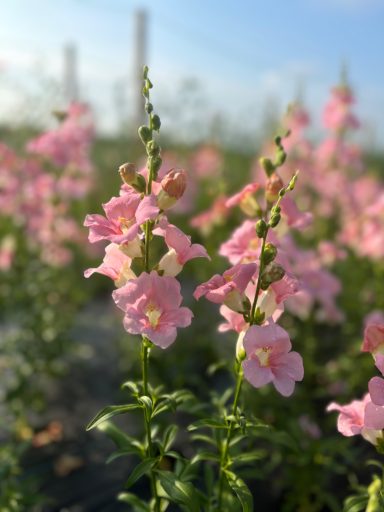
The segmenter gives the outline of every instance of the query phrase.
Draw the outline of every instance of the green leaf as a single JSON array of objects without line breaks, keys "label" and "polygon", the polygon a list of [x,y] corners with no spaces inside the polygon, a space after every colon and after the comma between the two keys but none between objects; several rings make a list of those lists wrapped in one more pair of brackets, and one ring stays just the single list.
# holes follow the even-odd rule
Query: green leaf
[{"label": "green leaf", "polygon": [[242,479],[238,477],[233,472],[229,471],[224,471],[227,478],[228,483],[232,490],[236,495],[241,504],[243,512],[253,512],[253,498],[251,493],[248,487]]},{"label": "green leaf", "polygon": [[192,434],[191,437],[193,441],[198,441],[202,442],[215,446],[217,444],[215,440],[211,438],[207,435],[196,433],[197,434]]},{"label": "green leaf", "polygon": [[149,396],[143,395],[139,397],[138,398],[138,402],[144,406],[148,414],[151,415],[152,413],[153,408],[153,404],[152,400]]},{"label": "green leaf", "polygon": [[200,461],[212,461],[217,462],[221,459],[220,458],[218,454],[207,451],[201,451],[195,455],[191,460],[191,464],[194,464]]},{"label": "green leaf", "polygon": [[130,381],[126,381],[121,385],[121,389],[129,389],[133,395],[137,396],[139,393],[139,388],[136,382]]},{"label": "green leaf", "polygon": [[228,425],[221,419],[206,418],[197,421],[188,426],[188,430],[191,431],[198,430],[196,429],[207,427],[215,429],[228,429]]},{"label": "green leaf", "polygon": [[137,511],[138,512],[150,512],[150,508],[148,504],[143,501],[135,495],[131,493],[125,492],[121,492],[117,497],[118,501],[124,502],[129,504],[133,506],[133,510]]},{"label": "green leaf", "polygon": [[178,430],[178,426],[174,425],[171,425],[165,429],[163,437],[163,448],[165,452],[169,451],[177,435]]},{"label": "green leaf", "polygon": [[137,404],[128,404],[126,405],[116,405],[108,406],[101,410],[91,421],[87,426],[86,429],[88,431],[94,428],[103,422],[112,417],[121,414],[123,414],[129,411],[140,408],[141,406]]},{"label": "green leaf", "polygon": [[165,494],[165,497],[174,502],[185,506],[189,512],[199,512],[200,509],[199,504],[198,496],[193,485],[188,482],[183,482],[177,478],[174,474],[168,471],[158,471],[156,473],[160,484]]},{"label": "green leaf", "polygon": [[175,400],[168,399],[164,399],[157,403],[153,410],[152,417],[153,418],[162,413],[165,412],[172,410],[173,411],[175,410],[177,405]]},{"label": "green leaf", "polygon": [[125,485],[126,489],[130,487],[139,479],[145,474],[149,472],[156,464],[159,460],[156,458],[150,458],[144,460],[137,465],[131,473]]},{"label": "green leaf", "polygon": [[368,496],[352,496],[354,497],[350,497],[345,500],[344,505],[343,512],[359,512],[365,510],[366,506],[368,502]]},{"label": "green leaf", "polygon": [[241,453],[233,457],[232,458],[232,464],[236,464],[240,463],[242,464],[252,462],[256,460],[259,460],[266,457],[267,453],[263,450],[254,450],[256,451],[244,452],[246,453]]},{"label": "green leaf", "polygon": [[125,449],[114,451],[108,458],[107,457],[106,464],[108,464],[121,457],[131,455],[133,454],[138,455],[142,455],[142,451],[134,447],[133,447]]},{"label": "green leaf", "polygon": [[120,450],[129,449],[134,446],[140,453],[144,451],[144,447],[142,443],[132,437],[128,435],[110,421],[108,420],[99,425],[98,428],[99,430],[104,432],[116,445]]}]

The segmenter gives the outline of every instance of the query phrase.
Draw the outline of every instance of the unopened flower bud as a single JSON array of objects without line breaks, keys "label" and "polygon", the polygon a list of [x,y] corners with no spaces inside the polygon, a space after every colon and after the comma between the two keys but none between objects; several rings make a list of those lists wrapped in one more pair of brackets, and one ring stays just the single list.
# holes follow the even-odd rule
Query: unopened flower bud
[{"label": "unopened flower bud", "polygon": [[162,189],[170,196],[180,200],[185,191],[187,183],[187,177],[186,172],[182,169],[171,169],[164,177],[161,182]]},{"label": "unopened flower bud", "polygon": [[265,194],[266,200],[270,203],[271,203],[275,202],[278,198],[279,193],[281,189],[282,189],[284,185],[282,180],[278,174],[277,173],[273,173],[269,178],[266,184],[265,190]]},{"label": "unopened flower bud", "polygon": [[297,180],[297,172],[292,178],[289,183],[288,188],[291,192],[294,188]]},{"label": "unopened flower bud", "polygon": [[265,268],[262,274],[261,279],[261,289],[266,290],[271,284],[280,280],[284,277],[285,271],[282,266],[276,263],[272,262]]},{"label": "unopened flower bud", "polygon": [[126,184],[130,184],[134,182],[136,177],[137,172],[137,168],[135,164],[133,163],[126,162],[119,167],[118,171],[122,179]]},{"label": "unopened flower bud", "polygon": [[149,114],[153,111],[153,107],[152,103],[148,102],[146,102],[145,107],[146,112]]},{"label": "unopened flower bud", "polygon": [[150,140],[146,145],[146,150],[148,155],[153,156],[158,156],[160,153],[161,148],[155,140]]},{"label": "unopened flower bud", "polygon": [[138,132],[140,138],[145,145],[152,139],[152,135],[151,131],[147,126],[143,125],[139,127]]},{"label": "unopened flower bud", "polygon": [[259,161],[260,164],[264,170],[268,177],[269,177],[274,173],[275,169],[275,168],[270,159],[263,157],[261,157]]},{"label": "unopened flower bud", "polygon": [[280,167],[285,161],[287,156],[284,150],[279,148],[276,153],[274,164],[276,167]]},{"label": "unopened flower bud", "polygon": [[265,235],[267,229],[267,225],[265,221],[263,219],[259,219],[261,220],[258,220],[255,227],[256,233],[259,238],[263,238]]},{"label": "unopened flower bud", "polygon": [[162,189],[158,195],[158,205],[160,209],[164,210],[172,207],[182,196],[186,188],[187,182],[186,174],[184,170],[180,169],[172,169],[164,177],[161,182]]},{"label": "unopened flower bud", "polygon": [[273,261],[276,257],[277,253],[277,249],[272,243],[268,242],[265,246],[263,254],[263,262],[267,265]]},{"label": "unopened flower bud", "polygon": [[281,217],[280,213],[276,213],[272,215],[269,221],[269,226],[273,228],[277,226],[281,219]]},{"label": "unopened flower bud", "polygon": [[159,116],[156,114],[155,114],[151,116],[152,129],[156,131],[159,131],[161,126],[161,122]]}]

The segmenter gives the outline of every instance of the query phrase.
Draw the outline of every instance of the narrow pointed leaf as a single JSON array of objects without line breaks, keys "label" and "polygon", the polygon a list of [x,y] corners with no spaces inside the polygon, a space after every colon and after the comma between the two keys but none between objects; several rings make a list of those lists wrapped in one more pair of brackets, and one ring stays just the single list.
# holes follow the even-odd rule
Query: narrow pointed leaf
[{"label": "narrow pointed leaf", "polygon": [[230,471],[226,471],[225,474],[227,478],[228,483],[232,490],[236,495],[242,507],[243,512],[251,512],[254,510],[253,505],[253,498],[251,493],[248,487],[242,479],[238,477],[234,473]]},{"label": "narrow pointed leaf", "polygon": [[112,417],[121,414],[123,414],[129,411],[140,408],[141,406],[137,404],[128,404],[126,405],[116,405],[108,406],[101,410],[91,421],[87,426],[86,429],[88,431],[94,428],[103,422]]},{"label": "narrow pointed leaf", "polygon": [[130,487],[145,474],[149,472],[156,464],[159,460],[156,458],[150,458],[144,460],[137,465],[131,473],[125,485],[126,489]]}]

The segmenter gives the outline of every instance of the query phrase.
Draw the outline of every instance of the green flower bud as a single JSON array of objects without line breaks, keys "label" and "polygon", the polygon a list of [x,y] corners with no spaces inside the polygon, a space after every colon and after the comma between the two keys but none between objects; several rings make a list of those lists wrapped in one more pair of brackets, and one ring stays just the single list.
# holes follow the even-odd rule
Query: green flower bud
[{"label": "green flower bud", "polygon": [[260,308],[257,308],[255,314],[255,322],[257,325],[261,325],[264,322],[265,318],[265,313],[260,311]]},{"label": "green flower bud", "polygon": [[287,189],[283,188],[279,191],[279,196],[280,198],[284,197],[285,193],[286,195],[286,190]]},{"label": "green flower bud", "polygon": [[151,140],[147,143],[146,148],[147,154],[151,156],[158,156],[160,153],[161,148],[155,140]]},{"label": "green flower bud", "polygon": [[276,155],[274,163],[275,166],[278,167],[284,164],[287,155],[283,149],[278,149],[276,153]]},{"label": "green flower bud", "polygon": [[281,219],[281,217],[280,213],[276,213],[274,214],[273,214],[269,221],[269,226],[273,228],[277,226]]},{"label": "green flower bud", "polygon": [[144,125],[139,127],[138,132],[140,138],[145,145],[152,139],[152,135],[151,130],[146,126]]},{"label": "green flower bud", "polygon": [[160,130],[161,124],[160,117],[156,114],[152,115],[151,118],[152,126],[153,130],[154,130],[158,132]]},{"label": "green flower bud", "polygon": [[144,65],[143,70],[143,77],[144,81],[146,78],[147,80],[149,69],[147,65]]},{"label": "green flower bud", "polygon": [[147,101],[145,105],[145,109],[148,114],[149,114],[153,111],[153,107],[152,103],[151,103]]},{"label": "green flower bud", "polygon": [[275,170],[275,166],[273,164],[270,159],[262,157],[259,160],[260,165],[261,165],[268,177],[269,177],[273,174]]},{"label": "green flower bud", "polygon": [[264,264],[268,265],[270,263],[276,258],[277,253],[277,249],[273,244],[269,242],[265,244],[263,255],[263,260]]},{"label": "green flower bud", "polygon": [[262,239],[265,235],[267,229],[267,225],[265,221],[263,219],[259,219],[261,220],[257,221],[255,228],[257,236]]},{"label": "green flower bud", "polygon": [[162,164],[162,160],[161,157],[157,156],[150,156],[148,160],[148,167],[152,173],[155,180],[157,177],[158,172],[160,169]]},{"label": "green flower bud", "polygon": [[297,179],[297,174],[295,174],[290,181],[287,188],[291,191],[294,189]]},{"label": "green flower bud", "polygon": [[282,266],[276,263],[272,262],[265,268],[262,274],[261,279],[261,289],[266,290],[271,284],[280,280],[284,277],[285,271]]}]

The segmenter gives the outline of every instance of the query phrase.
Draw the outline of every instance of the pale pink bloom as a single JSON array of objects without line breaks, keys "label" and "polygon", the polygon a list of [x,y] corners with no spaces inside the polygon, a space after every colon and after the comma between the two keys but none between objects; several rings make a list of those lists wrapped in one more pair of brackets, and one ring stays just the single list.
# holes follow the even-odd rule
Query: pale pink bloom
[{"label": "pale pink bloom", "polygon": [[282,215],[286,217],[288,226],[298,229],[304,229],[312,223],[313,217],[312,213],[308,212],[303,212],[299,210],[292,198],[286,195],[280,202]]},{"label": "pale pink bloom", "polygon": [[159,263],[159,269],[164,271],[164,274],[174,276],[178,274],[182,269],[185,263],[192,259],[202,257],[209,259],[210,258],[205,248],[200,244],[192,244],[191,237],[183,233],[180,229],[173,225],[168,223],[164,217],[157,227],[153,231],[154,235],[163,236],[167,245],[170,250],[162,258]]},{"label": "pale pink bloom", "polygon": [[200,178],[212,178],[216,176],[219,172],[223,162],[223,159],[221,154],[217,148],[211,145],[206,145],[198,149],[193,156],[190,164],[192,169],[193,174],[195,174]]},{"label": "pale pink bloom", "polygon": [[258,388],[272,382],[278,392],[284,396],[289,396],[294,392],[295,381],[301,381],[304,376],[303,362],[301,356],[296,352],[291,352],[291,344],[288,333],[275,323],[271,323],[261,326],[253,325],[246,331],[243,342],[243,345],[246,352],[247,358],[242,364],[244,372],[244,377],[249,381],[252,386]]},{"label": "pale pink bloom", "polygon": [[355,400],[346,405],[341,405],[335,402],[330,403],[326,408],[327,412],[337,411],[339,414],[337,424],[338,431],[343,435],[348,437],[361,434],[364,427],[364,418],[366,405],[370,402],[369,394],[366,394],[362,400]]},{"label": "pale pink bloom", "polygon": [[203,235],[208,236],[214,228],[214,227],[222,225],[228,216],[229,212],[228,208],[225,205],[227,198],[224,196],[218,196],[213,203],[211,208],[203,212],[192,218],[190,222],[191,226],[195,228],[200,230]]},{"label": "pale pink bloom", "polygon": [[14,259],[16,248],[16,242],[15,238],[11,235],[6,235],[3,239],[0,244],[0,271],[8,271],[11,267]]},{"label": "pale pink bloom", "polygon": [[175,278],[167,276],[160,276],[153,270],[150,274],[144,272],[136,279],[130,280],[122,287],[114,291],[112,295],[118,307],[124,311],[124,327],[130,334],[139,334],[147,337],[156,345],[164,349],[171,345],[176,339],[178,327],[187,327],[191,322],[193,314],[187,307],[180,307],[182,299],[180,292],[180,285]]},{"label": "pale pink bloom", "polygon": [[327,240],[319,241],[318,247],[318,251],[321,262],[326,265],[330,265],[334,264],[337,260],[343,260],[347,257],[347,253],[344,249],[340,248],[332,242]]},{"label": "pale pink bloom", "polygon": [[111,278],[117,287],[123,286],[127,281],[136,277],[131,268],[132,259],[124,254],[117,244],[112,243],[106,247],[103,262],[99,267],[87,269],[84,273],[85,278],[91,277],[90,276],[95,273],[99,273]]},{"label": "pale pink bloom", "polygon": [[341,86],[332,89],[332,97],[326,105],[324,110],[323,117],[324,125],[328,128],[334,131],[339,132],[350,128],[355,129],[359,127],[359,122],[356,117],[351,111],[350,107],[354,100],[351,90],[346,86]]},{"label": "pale pink bloom", "polygon": [[119,244],[131,241],[135,238],[139,231],[139,227],[147,220],[152,220],[158,215],[159,210],[156,204],[156,199],[153,195],[145,196],[142,200],[139,194],[131,192],[132,193],[125,193],[119,197],[114,197],[107,203],[102,205],[107,217],[96,214],[86,216],[84,226],[90,227],[89,240],[92,243],[102,240],[107,240]]},{"label": "pale pink bloom", "polygon": [[261,247],[261,241],[257,236],[255,230],[255,221],[249,220],[245,220],[243,224],[234,231],[230,239],[221,245],[219,250],[219,254],[227,258],[232,265],[242,262],[251,262],[259,259]]},{"label": "pale pink bloom", "polygon": [[384,326],[384,312],[379,310],[375,310],[370,313],[364,318],[364,323],[365,327],[366,327],[371,324],[383,324]]},{"label": "pale pink bloom", "polygon": [[372,402],[373,401],[368,401],[365,407],[364,414],[364,426],[368,429],[375,430],[379,430],[382,437],[382,433],[381,431],[384,427],[384,408],[382,405],[378,405]]},{"label": "pale pink bloom", "polygon": [[240,205],[241,209],[249,216],[253,216],[258,212],[259,207],[255,198],[254,199],[254,194],[261,186],[257,183],[252,183],[247,185],[239,192],[227,199],[225,205],[227,208],[231,208],[235,206]]},{"label": "pale pink bloom", "polygon": [[218,332],[226,332],[232,330],[236,331],[238,333],[242,332],[248,324],[246,323],[242,314],[236,312],[224,305],[220,306],[220,313],[224,318],[227,322],[221,323],[218,327]]},{"label": "pale pink bloom", "polygon": [[244,292],[248,284],[257,270],[257,266],[254,262],[247,264],[238,264],[227,270],[221,275],[216,274],[208,281],[198,286],[193,294],[195,299],[197,300],[204,296],[212,302],[219,304],[225,304],[236,311],[243,311],[244,307],[243,303],[245,298]]},{"label": "pale pink bloom", "polygon": [[374,324],[372,323],[367,325],[364,332],[364,338],[363,343],[361,349],[364,352],[370,352],[375,355],[378,353],[382,353],[384,348],[384,324]]}]

